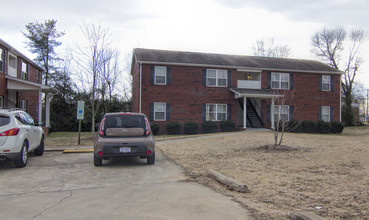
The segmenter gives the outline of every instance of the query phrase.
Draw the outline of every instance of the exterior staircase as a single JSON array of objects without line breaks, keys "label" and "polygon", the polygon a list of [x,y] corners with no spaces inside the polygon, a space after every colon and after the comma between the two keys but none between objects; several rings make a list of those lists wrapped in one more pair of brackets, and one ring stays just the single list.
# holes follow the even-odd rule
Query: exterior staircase
[{"label": "exterior staircase", "polygon": [[[254,128],[263,128],[264,126],[260,116],[259,115],[256,110],[255,107],[250,100],[250,98],[247,98],[247,120],[253,129]],[[238,98],[239,105],[240,103],[242,110],[243,108],[243,99],[241,98],[239,100]]]}]

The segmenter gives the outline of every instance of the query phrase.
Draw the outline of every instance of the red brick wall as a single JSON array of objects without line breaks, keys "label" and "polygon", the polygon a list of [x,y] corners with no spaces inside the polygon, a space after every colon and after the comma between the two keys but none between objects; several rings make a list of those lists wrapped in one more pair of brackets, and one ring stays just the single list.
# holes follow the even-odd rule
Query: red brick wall
[{"label": "red brick wall", "polygon": [[139,80],[140,74],[140,67],[139,63],[137,63],[135,59],[134,59],[132,63],[133,70],[132,75],[132,112],[139,112],[139,86],[140,78]]},{"label": "red brick wall", "polygon": [[[152,65],[143,64],[142,69],[142,112],[149,117],[150,113],[150,102],[163,102],[170,103],[171,110],[170,115],[170,121],[177,121],[182,124],[188,121],[193,121],[198,123],[202,123],[202,104],[208,103],[227,104],[231,104],[231,120],[236,123],[238,103],[235,97],[234,93],[230,92],[229,87],[209,87],[203,86],[202,79],[202,72],[204,68],[200,67],[178,66],[167,66],[171,68],[171,81],[170,85],[150,85],[150,68]],[[319,118],[319,106],[334,106],[334,121],[340,121],[340,75],[334,75],[334,92],[319,91],[319,74],[311,73],[293,73],[293,90],[289,92],[293,94],[291,105],[294,105],[295,114],[294,119],[299,120],[312,120],[317,121]],[[139,64],[133,61],[133,88],[132,86],[133,111],[139,111]],[[270,123],[267,119],[267,106],[271,104],[271,99],[262,99],[263,120],[266,127],[270,127]],[[262,88],[267,88],[268,71],[263,71],[261,79],[262,81]],[[237,87],[237,71],[232,69],[232,87]],[[169,121],[163,122],[154,122],[161,125],[161,131],[165,131],[165,126]]]},{"label": "red brick wall", "polygon": [[[333,107],[334,111],[334,121],[340,121],[340,75],[334,75],[334,91],[319,91],[319,78],[320,74],[310,73],[293,73],[293,90],[287,92],[287,95],[292,96],[292,101],[288,101],[287,104],[294,106],[294,120],[306,120],[319,121],[319,106],[329,106]],[[270,99],[266,99],[262,101],[262,110],[266,112],[267,110],[267,106],[272,104]],[[267,72],[262,72],[262,88],[267,88]],[[270,123],[267,119],[266,113],[264,116],[264,124],[268,127],[270,127]],[[280,93],[284,93],[281,90]]]},{"label": "red brick wall", "polygon": [[[209,87],[203,86],[202,79],[202,74],[203,68],[198,67],[176,66],[170,66],[171,70],[171,81],[170,85],[150,85],[150,69],[151,65],[143,65],[142,70],[142,112],[145,113],[149,118],[150,112],[150,102],[163,102],[170,103],[171,112],[170,113],[170,117],[171,121],[177,121],[182,124],[188,121],[196,122],[200,124],[202,121],[202,104],[210,103],[219,104],[231,104],[232,117],[231,120],[235,121],[237,116],[236,100],[233,93],[229,89],[228,87]],[[237,79],[233,70],[232,73],[232,84],[236,85]],[[161,131],[168,122],[154,122],[161,125]]]},{"label": "red brick wall", "polygon": [[18,101],[23,100],[27,100],[28,102],[28,107],[27,111],[37,122],[38,116],[38,91],[25,91],[23,92],[18,92]]}]

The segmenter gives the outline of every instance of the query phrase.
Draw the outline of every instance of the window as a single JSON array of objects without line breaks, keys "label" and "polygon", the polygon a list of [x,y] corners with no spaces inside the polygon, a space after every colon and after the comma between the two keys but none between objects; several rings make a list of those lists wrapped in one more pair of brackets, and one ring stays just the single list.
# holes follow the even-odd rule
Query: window
[{"label": "window", "polygon": [[27,110],[27,100],[20,100],[20,101],[19,105],[20,103],[19,107],[22,109]]},{"label": "window", "polygon": [[277,120],[285,121],[289,121],[289,106],[287,105],[275,105],[274,108],[273,112],[274,116],[274,121],[279,121]]},{"label": "window", "polygon": [[0,72],[4,72],[3,67],[4,69],[4,64],[5,54],[3,49],[1,47],[0,50]]},{"label": "window", "polygon": [[166,103],[161,103],[157,102],[155,103],[154,104],[154,121],[165,121],[166,119]]},{"label": "window", "polygon": [[206,121],[222,121],[227,119],[227,105],[225,104],[206,104]]},{"label": "window", "polygon": [[211,86],[226,87],[227,85],[227,70],[209,69],[207,69],[206,76],[206,84],[207,86]]},{"label": "window", "polygon": [[331,76],[327,75],[322,75],[322,91],[329,91],[331,90],[330,86],[331,82]]},{"label": "window", "polygon": [[4,107],[4,97],[2,96],[0,96],[0,109]]},{"label": "window", "polygon": [[167,68],[163,66],[155,66],[155,85],[165,85],[167,84],[166,80],[167,76]]},{"label": "window", "polygon": [[26,80],[28,80],[28,64],[22,61],[21,64],[21,79]]},{"label": "window", "polygon": [[289,89],[289,87],[290,75],[287,73],[271,73],[271,88],[274,89]]},{"label": "window", "polygon": [[328,122],[330,122],[330,106],[321,106],[321,115],[320,119],[323,121]]},{"label": "window", "polygon": [[16,69],[17,67],[17,58],[10,55],[9,56],[9,66],[10,66]]}]

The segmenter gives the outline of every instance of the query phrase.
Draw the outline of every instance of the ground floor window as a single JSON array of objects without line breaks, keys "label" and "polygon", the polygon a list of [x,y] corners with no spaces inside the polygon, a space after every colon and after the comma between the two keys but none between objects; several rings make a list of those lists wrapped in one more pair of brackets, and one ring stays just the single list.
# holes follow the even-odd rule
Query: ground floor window
[{"label": "ground floor window", "polygon": [[27,111],[28,110],[27,107],[27,103],[28,105],[27,100],[20,100],[19,104],[19,108],[23,109]]},{"label": "ground floor window", "polygon": [[166,119],[166,103],[159,102],[155,102],[157,103],[154,103],[154,120],[157,121],[165,121]]},{"label": "ground floor window", "polygon": [[0,96],[0,108],[3,108],[4,106],[4,97],[2,96]]},{"label": "ground floor window", "polygon": [[227,119],[227,105],[225,104],[206,104],[206,121],[222,121]]},{"label": "ground floor window", "polygon": [[284,121],[288,121],[289,119],[289,106],[287,105],[275,105],[274,108],[273,112],[274,116],[274,120],[277,121],[279,120]]},{"label": "ground floor window", "polygon": [[321,113],[320,118],[321,120],[326,122],[330,122],[330,106],[321,106]]}]

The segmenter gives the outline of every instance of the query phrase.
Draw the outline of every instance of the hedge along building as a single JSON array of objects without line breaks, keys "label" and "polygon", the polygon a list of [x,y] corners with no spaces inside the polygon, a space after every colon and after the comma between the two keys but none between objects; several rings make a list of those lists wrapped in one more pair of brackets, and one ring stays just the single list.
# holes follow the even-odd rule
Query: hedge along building
[{"label": "hedge along building", "polygon": [[[168,122],[177,121],[182,124],[189,121],[195,122],[231,120],[241,127],[260,127],[271,128],[275,118],[280,117],[288,119],[317,121],[321,120],[330,122],[341,121],[341,78],[342,72],[320,62],[308,60],[246,56],[202,53],[144,49],[134,49],[131,68],[132,82],[132,111],[145,113],[151,122],[159,124],[162,131]],[[282,98],[284,103],[280,104]]]}]

